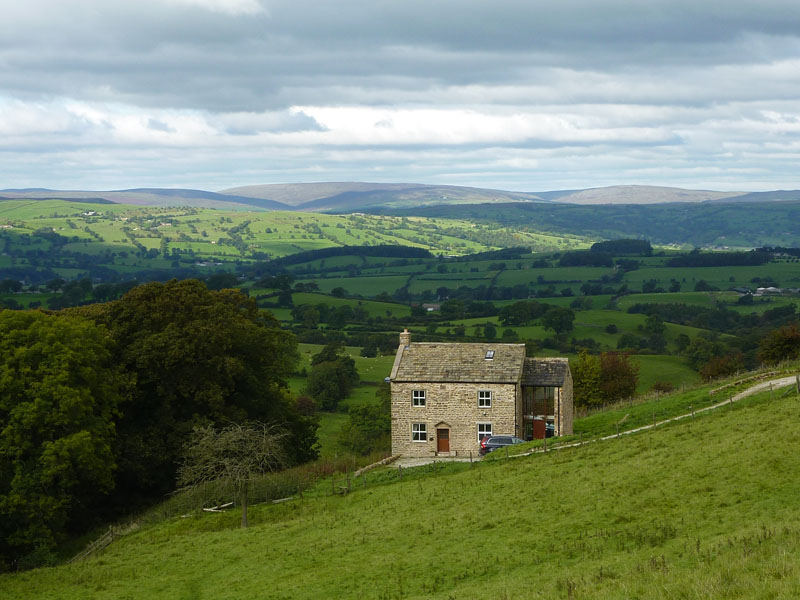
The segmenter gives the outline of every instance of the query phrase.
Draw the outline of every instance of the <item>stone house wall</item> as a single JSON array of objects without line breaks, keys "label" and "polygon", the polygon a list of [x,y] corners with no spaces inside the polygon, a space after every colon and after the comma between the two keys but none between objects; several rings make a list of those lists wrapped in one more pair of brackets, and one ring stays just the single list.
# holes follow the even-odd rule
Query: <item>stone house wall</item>
[{"label": "stone house wall", "polygon": [[[479,383],[456,383],[392,382],[392,454],[415,457],[429,457],[437,454],[436,426],[445,423],[450,428],[450,456],[468,456],[471,450],[476,457],[479,449],[478,423],[491,423],[493,435],[516,435],[515,408],[519,388],[517,384]],[[412,441],[412,427],[413,423],[426,423],[427,441]],[[478,405],[478,390],[492,391],[491,408],[483,408]],[[413,390],[425,390],[426,400],[424,407],[413,406]]]},{"label": "stone house wall", "polygon": [[562,408],[557,420],[555,434],[559,436],[573,435],[574,404],[573,391],[573,380],[570,372],[565,378],[563,387],[559,388],[559,394],[561,401],[560,405]]}]

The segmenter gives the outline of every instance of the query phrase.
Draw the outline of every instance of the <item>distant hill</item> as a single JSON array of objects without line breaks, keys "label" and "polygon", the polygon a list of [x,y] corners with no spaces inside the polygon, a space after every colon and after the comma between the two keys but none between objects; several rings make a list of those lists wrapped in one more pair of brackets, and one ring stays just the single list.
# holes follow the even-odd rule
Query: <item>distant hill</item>
[{"label": "distant hill", "polygon": [[221,194],[273,200],[294,207],[313,201],[337,196],[341,194],[355,192],[396,191],[403,191],[411,189],[429,187],[422,184],[407,184],[403,183],[391,184],[352,182],[322,182],[315,183],[272,184],[256,185],[231,188],[218,192]]},{"label": "distant hill", "polygon": [[685,202],[729,201],[733,198],[741,196],[744,192],[722,192],[707,190],[690,190],[678,188],[653,186],[631,185],[621,185],[599,188],[595,188],[576,191],[559,196],[552,199],[558,202],[574,204],[655,204]]},{"label": "distant hill", "polygon": [[13,199],[62,200],[90,202],[106,201],[115,203],[154,206],[172,206],[177,205],[214,208],[258,208],[270,210],[292,210],[289,206],[272,200],[232,195],[193,189],[141,188],[123,190],[101,191],[52,190],[40,188],[29,188],[27,189],[12,189],[0,190],[3,198]]},{"label": "distant hill", "polygon": [[577,190],[561,190],[537,192],[518,192],[470,187],[397,183],[332,182],[324,183],[277,184],[240,187],[221,190],[220,194],[232,194],[278,201],[292,206],[295,210],[344,212],[374,208],[398,209],[438,205],[487,204],[516,202],[535,203],[557,203],[591,205],[637,205],[687,203],[759,202],[800,199],[800,191],[776,191],[752,193],[737,191],[694,190],[670,187],[638,185],[623,185]]},{"label": "distant hill", "polygon": [[216,208],[256,208],[266,210],[289,210],[313,212],[353,212],[372,209],[407,209],[416,207],[520,203],[527,204],[636,205],[708,203],[756,203],[800,200],[800,190],[758,192],[754,193],[693,190],[669,187],[625,185],[577,190],[558,190],[538,192],[520,192],[460,186],[406,183],[323,182],[319,183],[274,184],[237,187],[216,192],[194,189],[149,188],[103,191],[50,190],[38,188],[0,190],[0,195],[7,198],[60,199],[75,201],[103,199],[110,202],[160,206],[177,205]]},{"label": "distant hill", "polygon": [[713,202],[734,202],[738,203],[743,202],[749,203],[756,202],[783,202],[796,201],[800,200],[800,190],[778,190],[776,191],[758,192],[748,193],[728,198],[721,199]]},{"label": "distant hill", "polygon": [[503,202],[540,202],[548,201],[536,194],[457,186],[392,183],[384,184],[356,182],[334,182],[328,183],[279,184],[241,187],[224,190],[220,193],[276,200],[293,206],[295,210],[314,211],[348,211],[377,206],[396,208],[442,204],[477,204]]}]

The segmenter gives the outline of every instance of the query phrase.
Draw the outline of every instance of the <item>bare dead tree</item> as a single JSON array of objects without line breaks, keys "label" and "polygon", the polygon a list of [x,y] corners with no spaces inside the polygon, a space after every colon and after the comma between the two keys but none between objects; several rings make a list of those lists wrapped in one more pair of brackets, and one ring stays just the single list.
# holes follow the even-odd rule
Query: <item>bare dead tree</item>
[{"label": "bare dead tree", "polygon": [[232,489],[242,508],[242,528],[247,527],[248,490],[251,482],[257,477],[280,469],[286,464],[282,443],[287,434],[276,426],[258,422],[246,422],[238,424],[231,424],[219,429],[209,426],[196,428],[184,448],[184,461],[178,472],[178,485],[185,489],[213,483],[221,484]]}]

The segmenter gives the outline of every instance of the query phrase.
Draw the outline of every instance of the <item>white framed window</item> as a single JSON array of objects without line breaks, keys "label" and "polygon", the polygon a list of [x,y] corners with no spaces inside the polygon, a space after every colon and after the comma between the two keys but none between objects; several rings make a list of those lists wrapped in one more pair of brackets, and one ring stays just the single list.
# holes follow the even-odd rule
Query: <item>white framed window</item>
[{"label": "white framed window", "polygon": [[412,406],[417,407],[422,407],[426,406],[426,394],[425,390],[412,390]]},{"label": "white framed window", "polygon": [[492,404],[492,392],[488,390],[478,390],[478,408],[490,408]]},{"label": "white framed window", "polygon": [[492,436],[492,423],[477,423],[478,441],[480,442],[484,437],[488,437]]},{"label": "white framed window", "polygon": [[426,423],[412,423],[412,442],[427,442],[427,427]]}]

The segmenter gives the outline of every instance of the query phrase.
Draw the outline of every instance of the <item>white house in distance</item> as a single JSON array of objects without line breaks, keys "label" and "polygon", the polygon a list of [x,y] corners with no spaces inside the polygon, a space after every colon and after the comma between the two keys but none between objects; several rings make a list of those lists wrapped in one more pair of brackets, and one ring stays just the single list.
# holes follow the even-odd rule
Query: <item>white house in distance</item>
[{"label": "white house in distance", "polygon": [[573,402],[572,379],[567,358],[526,358],[524,344],[411,342],[411,334],[406,330],[400,336],[400,342],[390,377],[392,408],[392,455],[421,457],[434,456],[462,456],[479,451],[481,437],[492,435],[513,435],[527,440],[545,437],[548,422],[552,425],[555,435],[570,435],[573,427]]}]

